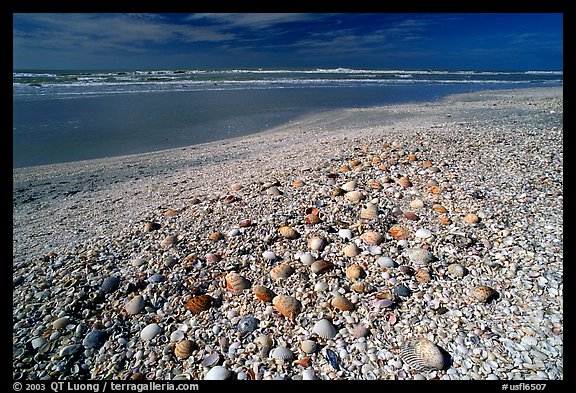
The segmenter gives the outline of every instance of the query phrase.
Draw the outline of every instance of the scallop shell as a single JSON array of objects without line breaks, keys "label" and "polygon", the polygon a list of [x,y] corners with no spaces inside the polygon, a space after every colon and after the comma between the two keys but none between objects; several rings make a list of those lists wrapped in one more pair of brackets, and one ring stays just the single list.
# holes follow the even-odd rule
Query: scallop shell
[{"label": "scallop shell", "polygon": [[347,192],[354,191],[357,186],[357,182],[356,180],[352,180],[347,182],[340,187],[341,189]]},{"label": "scallop shell", "polygon": [[472,213],[468,213],[464,218],[464,221],[469,224],[473,224],[478,223],[480,219],[479,218],[476,214]]},{"label": "scallop shell", "polygon": [[316,251],[322,251],[325,247],[327,244],[326,240],[322,237],[318,236],[314,236],[309,239],[307,243],[308,248],[309,248]]},{"label": "scallop shell", "polygon": [[192,312],[193,314],[197,314],[210,308],[212,304],[214,299],[209,295],[199,295],[192,298],[184,305],[185,309]]},{"label": "scallop shell", "polygon": [[377,218],[378,208],[375,204],[368,202],[365,206],[361,211],[360,216],[360,218],[370,220]]},{"label": "scallop shell", "polygon": [[397,225],[393,226],[389,229],[389,233],[393,236],[392,237],[398,240],[403,240],[407,238],[407,232],[403,227]]},{"label": "scallop shell", "polygon": [[354,243],[349,243],[349,244],[345,246],[342,250],[344,254],[348,257],[353,257],[359,255],[361,252],[360,248]]},{"label": "scallop shell", "polygon": [[164,249],[168,249],[172,247],[178,243],[178,241],[177,236],[173,235],[168,235],[160,242],[160,246]]},{"label": "scallop shell", "polygon": [[489,301],[494,298],[497,294],[497,293],[493,288],[486,286],[477,286],[473,288],[473,295],[477,300],[481,302],[485,302]]},{"label": "scallop shell", "polygon": [[270,274],[271,278],[275,281],[277,281],[285,279],[291,275],[294,271],[294,269],[288,264],[285,263],[277,265],[270,270]]},{"label": "scallop shell", "polygon": [[412,185],[412,183],[407,177],[403,176],[396,180],[396,183],[400,185],[405,188],[413,186]]},{"label": "scallop shell", "polygon": [[274,294],[271,290],[266,287],[262,285],[258,285],[253,287],[253,292],[258,299],[264,302],[269,302],[273,299],[275,295]]},{"label": "scallop shell", "polygon": [[350,191],[345,193],[344,196],[346,199],[352,202],[358,202],[364,199],[365,198],[364,194],[361,191],[357,190],[353,190],[355,191]]},{"label": "scallop shell", "polygon": [[285,295],[277,295],[272,299],[272,303],[281,314],[287,318],[294,319],[301,311],[301,304],[299,300],[291,296]]},{"label": "scallop shell", "polygon": [[183,359],[187,359],[192,353],[195,348],[196,347],[194,342],[190,340],[182,340],[177,343],[174,348],[174,354],[179,358]]},{"label": "scallop shell", "polygon": [[330,339],[337,335],[337,330],[333,324],[329,320],[325,319],[321,319],[316,322],[312,329],[312,333],[316,334],[324,339]]},{"label": "scallop shell", "polygon": [[230,378],[231,373],[229,370],[222,366],[215,366],[207,372],[204,378],[204,380],[226,380],[229,376]]},{"label": "scallop shell", "polygon": [[400,351],[400,354],[404,362],[418,371],[433,370],[439,370],[443,368],[445,363],[443,354],[439,347],[428,339],[422,339],[416,342],[407,343]]},{"label": "scallop shell", "polygon": [[288,226],[281,226],[278,230],[283,237],[290,240],[295,239],[299,236],[298,232],[294,229]]},{"label": "scallop shell", "polygon": [[363,233],[360,237],[362,241],[368,245],[377,245],[381,243],[384,239],[384,238],[379,232],[373,231],[368,231]]},{"label": "scallop shell", "polygon": [[349,300],[342,296],[335,296],[331,301],[331,306],[343,311],[348,311],[353,309],[354,307],[353,303]]},{"label": "scallop shell", "polygon": [[300,344],[300,349],[301,347],[302,351],[308,354],[314,353],[316,351],[317,345],[316,341],[308,339],[307,340],[303,340]]},{"label": "scallop shell", "polygon": [[249,280],[239,274],[235,272],[229,272],[225,277],[226,284],[226,288],[236,295],[240,294],[246,289],[250,288],[251,284]]},{"label": "scallop shell", "polygon": [[276,360],[283,361],[290,360],[292,359],[294,355],[292,351],[288,348],[283,346],[280,346],[273,349],[270,354],[272,358]]},{"label": "scallop shell", "polygon": [[311,271],[315,274],[321,274],[333,268],[333,266],[334,266],[332,262],[321,259],[314,262],[311,266]]},{"label": "scallop shell", "polygon": [[363,278],[366,274],[364,270],[360,265],[354,264],[346,268],[346,276],[349,280],[353,281],[357,281],[358,279]]}]

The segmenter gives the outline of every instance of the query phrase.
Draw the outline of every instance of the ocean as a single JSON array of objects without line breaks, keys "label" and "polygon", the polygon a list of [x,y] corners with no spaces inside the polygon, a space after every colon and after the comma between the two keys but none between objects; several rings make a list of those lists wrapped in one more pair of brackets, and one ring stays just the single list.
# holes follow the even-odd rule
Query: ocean
[{"label": "ocean", "polygon": [[139,153],[186,146],[256,133],[311,113],[346,108],[437,100],[449,94],[491,89],[563,86],[563,71],[521,71],[517,72],[422,70],[367,70],[339,68],[335,69],[233,69],[226,70],[52,71],[14,70],[13,75],[13,167],[17,168]]}]

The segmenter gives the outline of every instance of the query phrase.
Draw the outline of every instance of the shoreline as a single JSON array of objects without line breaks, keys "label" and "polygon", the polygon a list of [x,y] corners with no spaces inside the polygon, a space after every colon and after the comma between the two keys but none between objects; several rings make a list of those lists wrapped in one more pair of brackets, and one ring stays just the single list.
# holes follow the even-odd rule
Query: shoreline
[{"label": "shoreline", "polygon": [[[448,96],[439,101],[333,111],[301,118],[258,134],[158,152],[13,170],[13,288],[15,378],[58,377],[88,379],[184,378],[203,379],[212,365],[206,358],[217,352],[219,363],[238,379],[302,379],[303,367],[278,362],[258,351],[256,339],[260,333],[271,336],[275,346],[290,346],[295,359],[310,358],[317,379],[563,379],[563,122],[563,88],[537,88],[466,93]],[[231,294],[223,277],[235,270],[254,284],[263,284],[278,294],[299,294],[303,312],[292,322],[281,316],[270,303],[255,301],[251,288]],[[420,372],[393,348],[408,350],[407,341],[423,337],[434,341],[451,356],[441,368]],[[316,234],[329,239],[327,248],[309,252],[335,265],[330,273],[315,272],[301,257],[309,239]],[[213,296],[216,305],[195,316],[181,307],[193,289]],[[323,349],[306,355],[299,342],[310,337],[337,352],[342,369],[332,369]],[[172,332],[178,331],[199,345],[188,360],[175,359]],[[325,342],[310,333],[319,315],[340,327],[336,336]],[[147,306],[137,315],[126,315],[122,309],[135,290],[144,296]],[[358,204],[335,192],[353,179],[365,199]],[[350,283],[347,269],[351,264],[362,266],[366,275],[361,290]],[[280,281],[270,280],[269,270],[280,263],[289,263],[295,272]],[[331,309],[331,298],[336,291],[354,303],[351,312]],[[499,296],[487,304],[470,294],[479,286],[494,288]],[[238,334],[239,319],[250,315],[260,321],[254,333]],[[320,224],[304,223],[303,209],[314,205],[321,211]],[[374,295],[392,291],[394,308],[376,305]],[[291,241],[276,234],[283,224],[297,229],[301,236]],[[141,336],[145,327],[158,323],[162,333],[148,341]],[[113,276],[122,284],[102,295],[102,281]],[[371,218],[358,219],[369,201],[381,209]],[[423,261],[414,258],[413,249],[430,250],[437,258]],[[385,241],[373,244],[361,235],[371,231],[380,232]],[[40,336],[51,337],[38,344],[43,353],[30,352],[30,342]],[[396,239],[390,227],[401,225],[408,235]],[[107,338],[86,344],[87,333],[98,336],[105,331]],[[342,253],[348,243],[356,243],[358,254]],[[419,281],[422,262],[429,271],[428,281]],[[174,233],[178,242],[165,248],[162,242]],[[55,320],[74,328],[63,332],[54,327]],[[146,222],[159,223],[159,230],[142,230]],[[456,274],[448,267],[457,264],[468,273]],[[349,229],[352,238],[341,237],[340,229]],[[436,205],[442,205],[447,212],[439,217]],[[223,237],[213,242],[212,234],[222,232]],[[400,184],[401,177],[409,178],[413,184]],[[274,252],[275,258],[264,257],[264,251]],[[322,291],[315,288],[321,281],[327,285]],[[471,212],[478,221],[465,221]],[[247,227],[239,224],[244,219],[252,220]]]}]

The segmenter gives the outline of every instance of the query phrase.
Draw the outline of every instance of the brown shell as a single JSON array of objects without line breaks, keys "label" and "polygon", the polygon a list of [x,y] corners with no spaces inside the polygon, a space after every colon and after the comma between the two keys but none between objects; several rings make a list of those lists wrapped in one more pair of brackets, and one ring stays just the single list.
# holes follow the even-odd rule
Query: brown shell
[{"label": "brown shell", "polygon": [[394,239],[400,240],[407,239],[407,232],[403,227],[397,225],[393,226],[389,229],[389,232]]},{"label": "brown shell", "polygon": [[193,314],[197,314],[210,308],[212,304],[214,299],[209,295],[199,295],[192,298],[184,305],[185,309],[192,312]]},{"label": "brown shell", "polygon": [[337,187],[332,190],[332,195],[335,196],[340,196],[345,194],[345,190],[339,187]]},{"label": "brown shell", "polygon": [[480,220],[478,216],[476,214],[472,213],[468,213],[464,218],[464,221],[469,224],[471,224],[478,223]]},{"label": "brown shell", "polygon": [[243,219],[239,222],[239,226],[243,228],[248,227],[252,225],[252,221],[249,219]]},{"label": "brown shell", "polygon": [[338,172],[343,173],[347,172],[351,169],[347,166],[341,166],[338,170]]},{"label": "brown shell", "polygon": [[434,204],[432,207],[432,209],[442,214],[446,213],[448,212],[446,208],[439,204]]},{"label": "brown shell", "polygon": [[275,295],[273,291],[262,285],[258,285],[253,287],[253,292],[258,299],[264,302],[271,302]]},{"label": "brown shell", "polygon": [[486,286],[477,286],[473,288],[473,295],[478,301],[483,302],[487,302],[494,298],[497,294],[496,290],[490,287]]},{"label": "brown shell", "polygon": [[301,187],[305,185],[305,184],[302,180],[296,179],[292,181],[292,186],[295,187]]},{"label": "brown shell", "polygon": [[346,276],[349,280],[354,281],[355,281],[361,278],[365,277],[366,274],[364,270],[361,266],[357,264],[354,264],[347,267],[346,272]]},{"label": "brown shell", "polygon": [[279,229],[280,234],[285,238],[290,240],[295,239],[298,237],[298,232],[294,229],[288,226],[284,226],[286,225],[282,226]]},{"label": "brown shell", "polygon": [[177,236],[173,235],[168,235],[161,241],[160,245],[163,249],[167,249],[177,244],[178,242]]},{"label": "brown shell", "polygon": [[281,314],[287,318],[294,319],[301,311],[301,304],[299,300],[291,296],[285,295],[277,295],[272,299],[272,303]]},{"label": "brown shell", "polygon": [[440,194],[442,191],[439,186],[433,185],[429,187],[429,192],[433,194]]},{"label": "brown shell", "polygon": [[342,296],[335,296],[331,301],[331,306],[343,311],[347,311],[351,310],[355,307],[354,306],[352,302],[346,298]]},{"label": "brown shell", "polygon": [[174,354],[179,358],[184,359],[188,358],[196,347],[195,343],[193,341],[185,339],[185,340],[180,341],[175,345],[174,350]]},{"label": "brown shell", "polygon": [[445,215],[442,215],[437,218],[437,220],[441,223],[439,224],[445,225],[449,225],[451,224],[451,220]]},{"label": "brown shell", "polygon": [[251,285],[250,281],[246,279],[246,278],[235,272],[228,272],[225,277],[226,284],[226,288],[236,295],[241,294],[243,290],[248,289]]},{"label": "brown shell", "polygon": [[423,162],[422,165],[422,166],[427,167],[431,166],[434,164],[429,160],[427,160]]},{"label": "brown shell", "polygon": [[413,212],[407,211],[409,212],[405,212],[404,215],[405,218],[411,220],[417,220],[420,218]]},{"label": "brown shell", "polygon": [[334,265],[333,264],[332,262],[321,259],[316,261],[311,265],[311,271],[316,274],[321,274],[326,272],[332,269]]},{"label": "brown shell", "polygon": [[360,165],[361,163],[361,161],[354,159],[350,161],[349,164],[350,167],[354,167]]},{"label": "brown shell", "polygon": [[316,251],[322,251],[325,247],[327,244],[326,240],[322,237],[318,236],[313,236],[308,240],[307,244],[308,248],[309,248]]},{"label": "brown shell", "polygon": [[271,278],[275,281],[279,281],[280,280],[285,279],[291,275],[294,271],[294,270],[289,264],[283,263],[275,266],[270,270],[270,274]]},{"label": "brown shell", "polygon": [[374,180],[368,180],[367,184],[371,187],[375,189],[380,189],[382,188],[382,184]]},{"label": "brown shell", "polygon": [[403,187],[411,187],[412,185],[412,183],[407,177],[403,176],[396,180],[397,184],[401,185]]},{"label": "brown shell", "polygon": [[169,208],[162,211],[161,215],[167,217],[174,217],[178,215],[179,214],[179,210],[177,210]]},{"label": "brown shell", "polygon": [[224,234],[220,232],[212,232],[208,237],[208,239],[212,241],[216,241],[220,240],[224,238]]},{"label": "brown shell", "polygon": [[348,257],[353,257],[358,255],[362,252],[361,251],[358,246],[354,243],[350,243],[343,247],[342,252]]},{"label": "brown shell", "polygon": [[420,268],[415,274],[415,279],[420,283],[425,283],[430,281],[431,280],[431,276],[429,270],[425,268]]},{"label": "brown shell", "polygon": [[321,219],[317,216],[319,215],[311,214],[307,214],[305,217],[305,222],[309,224],[314,225],[320,223]]},{"label": "brown shell", "polygon": [[416,161],[416,159],[417,159],[415,154],[411,153],[409,155],[408,153],[407,160],[410,162]]},{"label": "brown shell", "polygon": [[379,232],[373,231],[368,231],[363,233],[360,237],[361,240],[368,245],[377,245],[381,243],[384,239],[384,238]]}]

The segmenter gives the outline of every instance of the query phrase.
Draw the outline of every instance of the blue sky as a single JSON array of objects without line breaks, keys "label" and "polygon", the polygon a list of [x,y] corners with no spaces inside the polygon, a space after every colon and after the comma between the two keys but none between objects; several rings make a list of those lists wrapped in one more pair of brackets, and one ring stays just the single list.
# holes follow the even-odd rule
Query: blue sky
[{"label": "blue sky", "polygon": [[359,13],[252,13],[176,14],[82,13],[42,14],[21,13],[13,15],[13,68],[18,69],[158,69],[304,67],[318,67],[497,70],[563,70],[563,15],[559,13]]}]

